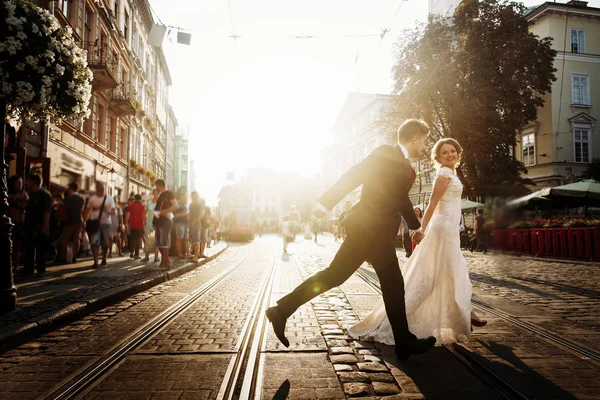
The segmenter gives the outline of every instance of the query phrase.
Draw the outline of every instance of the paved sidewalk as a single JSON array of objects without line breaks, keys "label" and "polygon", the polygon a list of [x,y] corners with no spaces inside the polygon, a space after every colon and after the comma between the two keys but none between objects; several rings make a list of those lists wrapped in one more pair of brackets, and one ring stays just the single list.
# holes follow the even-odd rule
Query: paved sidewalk
[{"label": "paved sidewalk", "polygon": [[0,316],[0,352],[5,351],[51,330],[140,292],[181,275],[213,259],[227,249],[226,242],[221,242],[206,250],[207,258],[195,264],[189,260],[179,260],[172,257],[173,268],[168,270],[158,269],[158,262],[150,262],[144,263],[139,260],[134,260],[126,256],[108,259],[108,265],[94,269],[90,267],[92,262],[88,259],[72,264],[49,266],[44,277],[28,276],[15,276],[15,284],[17,288],[17,309]]}]

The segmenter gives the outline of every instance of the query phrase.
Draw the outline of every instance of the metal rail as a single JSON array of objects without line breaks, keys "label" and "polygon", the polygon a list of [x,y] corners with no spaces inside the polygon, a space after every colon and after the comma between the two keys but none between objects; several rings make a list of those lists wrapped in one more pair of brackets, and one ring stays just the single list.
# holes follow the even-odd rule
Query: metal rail
[{"label": "metal rail", "polygon": [[267,276],[258,290],[258,294],[240,335],[241,339],[237,352],[233,357],[226,371],[223,382],[217,395],[217,400],[248,399],[252,399],[259,396],[257,392],[257,387],[262,348],[267,330],[265,312],[270,303],[272,289],[274,282],[276,260],[272,255],[272,263]]},{"label": "metal rail", "polygon": [[[461,362],[477,377],[483,382],[494,389],[504,398],[509,400],[513,399],[526,400],[529,398],[508,382],[489,368],[478,361],[464,346],[458,345],[443,345],[443,347],[453,355]],[[380,283],[364,271],[363,266],[357,270],[358,276],[362,279],[379,294],[381,294]]]},{"label": "metal rail", "polygon": [[556,335],[549,332],[541,328],[534,324],[520,320],[504,312],[494,308],[480,301],[472,300],[472,303],[478,308],[484,311],[495,315],[513,324],[530,331],[557,345],[564,347],[584,358],[600,362],[600,354]]},{"label": "metal rail", "polygon": [[192,305],[222,282],[245,262],[251,254],[251,250],[241,260],[194,291],[164,311],[137,330],[107,354],[79,373],[56,389],[44,398],[48,399],[59,400],[75,398],[79,393],[96,381],[117,364],[126,357],[127,354],[135,349],[171,321],[189,309]]}]

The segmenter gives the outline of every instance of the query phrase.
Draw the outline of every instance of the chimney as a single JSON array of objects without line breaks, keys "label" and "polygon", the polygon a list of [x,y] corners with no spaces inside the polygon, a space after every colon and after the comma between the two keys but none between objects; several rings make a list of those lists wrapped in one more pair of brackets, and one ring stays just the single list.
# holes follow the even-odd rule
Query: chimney
[{"label": "chimney", "polygon": [[575,0],[571,0],[566,3],[568,6],[582,8],[586,8],[588,3],[588,1],[581,1]]}]

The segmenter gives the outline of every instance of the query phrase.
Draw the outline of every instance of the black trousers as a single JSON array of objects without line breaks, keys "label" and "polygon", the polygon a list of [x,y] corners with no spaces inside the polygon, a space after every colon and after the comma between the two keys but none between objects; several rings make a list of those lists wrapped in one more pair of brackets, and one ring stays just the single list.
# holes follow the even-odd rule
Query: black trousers
[{"label": "black trousers", "polygon": [[412,245],[412,240],[410,234],[411,233],[403,233],[403,246],[405,250],[406,254],[406,257],[409,258],[412,254],[413,250]]},{"label": "black trousers", "polygon": [[406,315],[404,295],[404,281],[399,266],[393,241],[383,239],[363,233],[354,234],[350,231],[338,251],[329,267],[319,272],[306,280],[293,291],[278,301],[279,310],[286,318],[290,316],[302,305],[318,295],[345,282],[360,266],[366,259],[370,260],[379,278],[387,314],[393,331],[396,345],[401,345],[416,338],[409,330]]},{"label": "black trousers", "polygon": [[49,238],[47,234],[26,233],[23,244],[24,244],[24,273],[31,275],[36,268],[38,273],[44,273],[46,269],[46,259],[49,248]]},{"label": "black trousers", "polygon": [[131,229],[130,234],[130,239],[129,243],[130,249],[130,254],[134,256],[134,257],[138,257],[141,244],[141,240],[143,236],[144,232],[143,229]]}]

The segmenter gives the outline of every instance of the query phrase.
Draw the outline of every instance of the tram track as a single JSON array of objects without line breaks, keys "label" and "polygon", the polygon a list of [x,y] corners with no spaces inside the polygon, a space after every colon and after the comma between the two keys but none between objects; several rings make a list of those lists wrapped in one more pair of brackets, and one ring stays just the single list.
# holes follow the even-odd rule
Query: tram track
[{"label": "tram track", "polygon": [[268,328],[265,312],[270,303],[275,274],[275,268],[276,264],[275,257],[271,255],[272,259],[267,276],[259,289],[254,303],[240,335],[241,339],[237,347],[236,352],[229,364],[219,391],[217,395],[217,400],[247,399],[260,398],[260,367]]},{"label": "tram track", "polygon": [[244,264],[253,252],[250,248],[242,259],[185,297],[162,312],[137,330],[102,357],[61,384],[49,394],[43,398],[48,399],[59,400],[76,398],[85,390],[101,379],[112,369],[124,360],[126,356],[141,346],[150,338],[179,316],[188,310],[203,297],[216,288]]},{"label": "tram track", "polygon": [[[443,345],[442,347],[449,352],[472,372],[478,378],[483,382],[493,388],[499,395],[508,400],[516,399],[521,400],[525,400],[530,399],[509,382],[476,359],[466,347],[459,344],[454,345]],[[380,295],[382,294],[379,282],[369,274],[371,273],[365,271],[364,267],[360,267],[357,272],[357,275]]]}]

